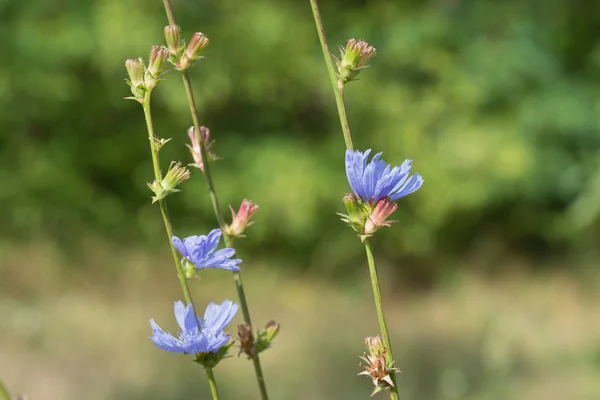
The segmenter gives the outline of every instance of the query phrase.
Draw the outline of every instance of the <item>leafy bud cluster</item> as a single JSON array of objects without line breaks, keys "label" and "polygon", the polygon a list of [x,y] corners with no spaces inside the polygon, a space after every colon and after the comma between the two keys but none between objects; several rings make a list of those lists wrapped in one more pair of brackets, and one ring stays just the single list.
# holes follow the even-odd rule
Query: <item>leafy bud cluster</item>
[{"label": "leafy bud cluster", "polygon": [[194,33],[187,46],[181,38],[181,33],[180,28],[176,25],[169,25],[164,28],[165,37],[169,54],[169,61],[179,70],[184,70],[188,68],[197,60],[201,58],[201,53],[208,44],[209,40],[203,33],[199,32]]}]

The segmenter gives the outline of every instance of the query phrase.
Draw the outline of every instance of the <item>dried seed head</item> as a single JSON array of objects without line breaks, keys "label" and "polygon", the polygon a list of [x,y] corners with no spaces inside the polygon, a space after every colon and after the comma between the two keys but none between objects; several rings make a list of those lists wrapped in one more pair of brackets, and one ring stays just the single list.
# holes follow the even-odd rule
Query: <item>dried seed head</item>
[{"label": "dried seed head", "polygon": [[392,360],[389,364],[386,360],[386,356],[387,350],[379,336],[367,337],[366,342],[368,353],[363,354],[363,356],[359,358],[365,362],[365,364],[361,363],[358,365],[365,369],[357,375],[366,375],[371,378],[375,388],[372,394],[373,395],[386,388],[393,389],[394,385],[390,374],[392,374],[399,370],[393,367],[394,362]]}]

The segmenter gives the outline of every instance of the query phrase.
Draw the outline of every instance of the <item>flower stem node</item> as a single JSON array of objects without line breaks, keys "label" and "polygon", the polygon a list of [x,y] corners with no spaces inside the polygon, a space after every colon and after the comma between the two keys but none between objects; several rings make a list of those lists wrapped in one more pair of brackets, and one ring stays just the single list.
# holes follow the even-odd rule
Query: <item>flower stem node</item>
[{"label": "flower stem node", "polygon": [[367,68],[369,60],[376,55],[376,51],[375,47],[371,46],[365,41],[352,38],[348,40],[347,44],[345,48],[339,46],[341,54],[341,60],[336,59],[338,70],[338,83],[341,87],[348,82],[355,79],[361,70]]},{"label": "flower stem node", "polygon": [[378,335],[374,337],[367,337],[365,341],[367,347],[368,353],[363,354],[363,357],[358,357],[366,363],[360,363],[359,366],[365,369],[357,375],[365,375],[370,377],[375,388],[371,396],[383,390],[388,389],[392,390],[395,387],[392,381],[391,374],[400,371],[394,367],[394,361],[386,362],[386,355],[387,351],[380,337]]},{"label": "flower stem node", "polygon": [[165,138],[159,138],[155,136],[154,136],[150,138],[151,145],[158,151],[160,151],[163,146],[171,140],[171,138],[163,139]]},{"label": "flower stem node", "polygon": [[239,208],[237,215],[234,210],[230,205],[230,209],[232,214],[232,223],[226,226],[224,230],[227,236],[236,238],[239,237],[244,237],[243,232],[244,234],[245,229],[254,223],[249,219],[259,210],[259,206],[255,204],[251,201],[246,199],[243,199]]},{"label": "flower stem node", "polygon": [[125,66],[128,73],[129,77],[126,81],[130,87],[133,95],[132,97],[128,97],[127,99],[132,99],[143,103],[143,99],[147,90],[144,80],[144,74],[145,68],[144,63],[142,57],[137,59],[130,59],[126,60]]},{"label": "flower stem node", "polygon": [[147,90],[151,90],[160,82],[163,71],[164,71],[166,62],[169,55],[168,49],[162,46],[152,46],[150,54],[149,64],[147,69],[145,73],[145,77],[144,81]]},{"label": "flower stem node", "polygon": [[173,193],[180,191],[177,187],[184,181],[190,178],[190,173],[188,169],[184,167],[179,163],[175,161],[171,163],[166,175],[159,181],[155,181],[147,186],[156,194],[152,198],[153,203],[164,198]]},{"label": "flower stem node", "polygon": [[201,53],[208,44],[209,40],[205,35],[200,32],[196,32],[192,37],[186,49],[182,55],[177,69],[184,70],[188,68],[198,59],[202,58],[200,55]]}]

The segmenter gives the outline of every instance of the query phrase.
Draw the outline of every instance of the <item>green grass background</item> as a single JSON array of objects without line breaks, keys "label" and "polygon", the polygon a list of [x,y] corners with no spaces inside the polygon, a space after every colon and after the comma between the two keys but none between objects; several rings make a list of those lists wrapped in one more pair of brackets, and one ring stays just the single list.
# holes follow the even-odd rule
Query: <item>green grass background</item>
[{"label": "green grass background", "polygon": [[[422,189],[400,202],[395,225],[377,235],[375,246],[404,399],[596,399],[600,397],[600,332],[598,283],[600,188],[600,3],[590,1],[334,0],[320,4],[331,47],[357,36],[378,47],[378,57],[346,90],[348,112],[357,148],[383,150],[385,160],[396,165],[408,157],[426,180]],[[185,359],[155,350],[148,338],[150,317],[173,329],[172,304],[180,296],[157,208],[150,203],[151,166],[142,112],[137,104],[122,99],[128,95],[124,59],[147,55],[151,45],[163,43],[164,12],[160,0],[0,1],[0,377],[14,393],[27,393],[34,399],[175,399],[209,397],[202,372]],[[334,213],[343,211],[342,196],[348,190],[343,167],[343,141],[308,2],[296,0],[173,0],[176,17],[186,37],[200,30],[211,39],[203,60],[191,70],[203,125],[210,126],[220,160],[214,164],[215,181],[223,205],[236,205],[246,196],[261,206],[247,238],[237,244],[250,303],[255,321],[281,320],[283,333],[262,360],[273,399],[362,399],[371,394],[368,379],[356,376],[364,338],[377,330],[362,247]],[[174,138],[163,150],[164,169],[170,160],[192,161],[184,145],[191,122],[178,75],[169,73],[153,95],[157,135]],[[205,233],[216,226],[202,177],[196,173],[169,202],[178,236]],[[234,354],[216,372],[224,398],[258,398],[250,364]],[[211,270],[192,286],[199,304],[236,297],[229,275]]]}]

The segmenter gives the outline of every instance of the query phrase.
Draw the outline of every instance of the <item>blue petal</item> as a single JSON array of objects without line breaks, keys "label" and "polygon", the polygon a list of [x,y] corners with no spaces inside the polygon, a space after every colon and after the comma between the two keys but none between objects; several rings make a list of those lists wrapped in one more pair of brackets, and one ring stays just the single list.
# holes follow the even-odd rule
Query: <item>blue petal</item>
[{"label": "blue petal", "polygon": [[421,187],[423,182],[423,178],[418,174],[415,174],[410,177],[402,188],[391,196],[391,200],[394,201],[402,197],[409,195],[417,190]]},{"label": "blue petal", "polygon": [[184,330],[186,329],[186,325],[185,320],[186,320],[187,312],[185,305],[180,301],[178,301],[174,303],[174,312],[176,320],[181,329]]},{"label": "blue petal", "polygon": [[363,179],[363,175],[368,155],[371,151],[369,148],[364,154],[359,151],[346,150],[346,171],[348,180],[352,190],[355,195],[362,198],[364,192]]},{"label": "blue petal", "polygon": [[204,320],[204,330],[210,332],[215,333],[224,329],[227,324],[233,319],[238,310],[238,305],[226,299],[221,305],[217,305],[211,302],[205,311]]},{"label": "blue petal", "polygon": [[175,248],[184,256],[182,257],[188,257],[188,254],[187,250],[185,246],[182,242],[177,236],[173,236],[172,239],[172,243]]},{"label": "blue petal", "polygon": [[158,347],[164,350],[177,353],[181,353],[181,349],[179,348],[177,339],[170,334],[162,330],[156,323],[152,318],[150,322],[152,328],[153,336],[150,337],[153,343]]},{"label": "blue petal", "polygon": [[206,245],[209,252],[214,251],[218,246],[222,233],[220,229],[214,229],[209,233],[207,237],[207,241]]},{"label": "blue petal", "polygon": [[208,332],[204,333],[207,340],[207,347],[206,351],[215,353],[216,352],[230,341],[230,337],[223,330],[215,334]]}]

